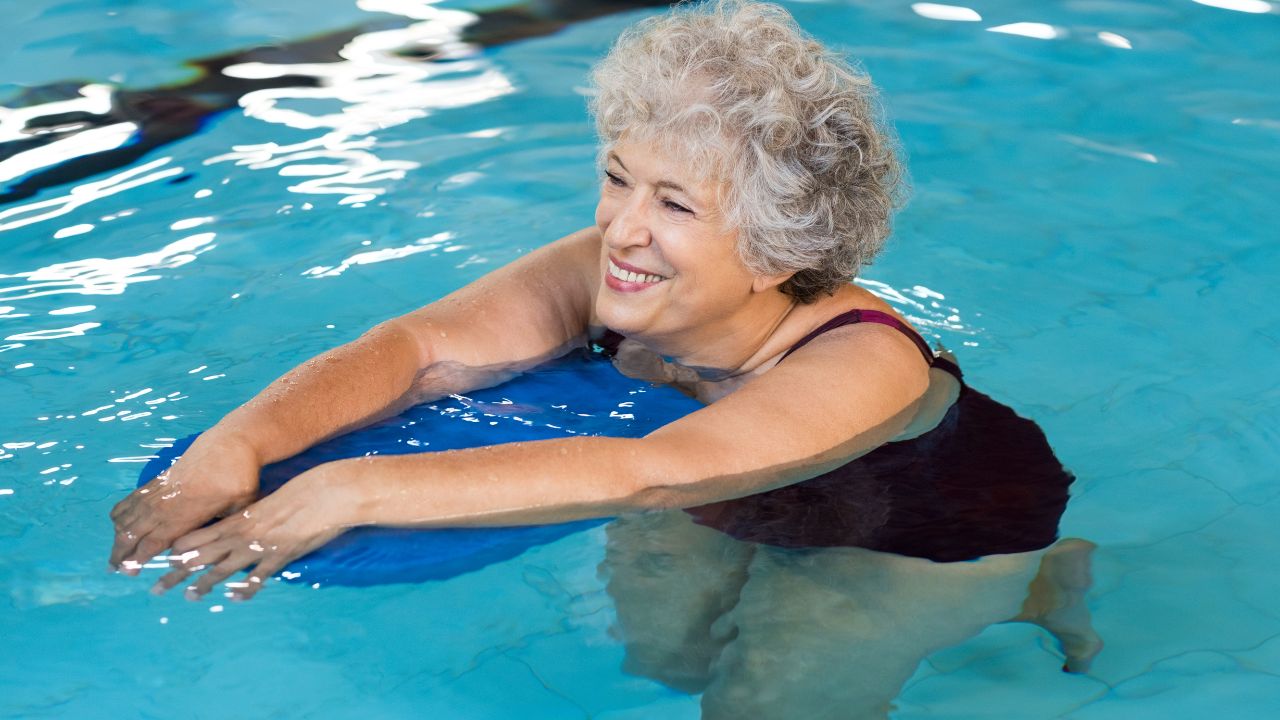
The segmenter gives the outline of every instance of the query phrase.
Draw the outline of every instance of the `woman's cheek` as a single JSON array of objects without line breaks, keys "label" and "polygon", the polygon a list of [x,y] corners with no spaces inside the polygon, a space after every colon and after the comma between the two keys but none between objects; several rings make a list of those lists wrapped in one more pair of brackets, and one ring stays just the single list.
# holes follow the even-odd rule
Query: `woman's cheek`
[{"label": "woman's cheek", "polygon": [[608,188],[602,188],[600,192],[600,197],[595,210],[595,221],[597,225],[602,230],[608,225],[614,215],[613,208],[613,204],[608,196]]}]

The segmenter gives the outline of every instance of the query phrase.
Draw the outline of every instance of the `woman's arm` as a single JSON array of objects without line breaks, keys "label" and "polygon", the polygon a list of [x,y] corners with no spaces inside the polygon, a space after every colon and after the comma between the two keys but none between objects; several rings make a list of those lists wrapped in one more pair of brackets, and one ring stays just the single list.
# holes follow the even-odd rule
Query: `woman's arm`
[{"label": "woman's arm", "polygon": [[692,506],[752,494],[813,477],[881,445],[905,428],[929,381],[918,350],[897,331],[867,324],[830,332],[731,395],[641,438],[570,438],[413,455],[365,457],[328,463],[305,473],[239,515],[179,539],[174,547],[186,561],[156,584],[158,592],[178,584],[200,566],[213,566],[192,588],[192,595],[203,595],[236,571],[257,564],[251,578],[232,589],[245,598],[293,559],[321,545],[349,526],[372,524],[423,527],[494,526],[551,523],[642,510]]},{"label": "woman's arm", "polygon": [[322,441],[398,413],[412,405],[497,384],[565,352],[584,341],[599,260],[599,239],[594,227],[545,246],[427,306],[378,325],[354,341],[313,358],[287,373],[214,427],[251,442],[264,464],[286,459]]},{"label": "woman's arm", "polygon": [[306,361],[283,376],[203,434],[176,465],[119,503],[111,513],[117,530],[109,564],[133,574],[140,564],[171,545],[173,540],[219,515],[247,506],[257,492],[257,472],[262,466],[292,456],[321,441],[394,414],[413,404],[502,382],[518,372],[563,353],[585,334],[598,270],[600,241],[596,229],[588,228],[535,251],[428,306],[380,324],[353,341]]}]

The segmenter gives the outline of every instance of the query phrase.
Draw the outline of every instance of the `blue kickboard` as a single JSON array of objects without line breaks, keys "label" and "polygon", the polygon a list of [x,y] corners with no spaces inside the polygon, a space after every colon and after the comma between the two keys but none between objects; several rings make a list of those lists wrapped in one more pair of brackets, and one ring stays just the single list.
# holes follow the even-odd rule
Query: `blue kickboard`
[{"label": "blue kickboard", "polygon": [[[494,388],[416,406],[398,416],[326,441],[292,458],[264,467],[259,478],[263,495],[271,492],[307,469],[332,460],[378,454],[407,454],[584,435],[640,437],[701,407],[699,403],[676,390],[624,377],[599,356],[579,351]],[[522,551],[607,522],[607,518],[551,525],[470,529],[417,530],[376,527],[355,528],[288,566],[282,575],[289,581],[356,586],[446,579],[518,556]],[[137,482],[140,486],[174,463],[199,434],[181,439],[145,465]]]}]

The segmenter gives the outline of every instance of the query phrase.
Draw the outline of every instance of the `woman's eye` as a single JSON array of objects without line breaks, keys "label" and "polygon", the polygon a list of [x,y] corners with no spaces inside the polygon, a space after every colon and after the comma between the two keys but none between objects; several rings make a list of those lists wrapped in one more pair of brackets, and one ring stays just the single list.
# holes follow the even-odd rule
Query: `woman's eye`
[{"label": "woman's eye", "polygon": [[626,183],[618,176],[610,172],[606,172],[606,178],[608,183],[616,187],[625,187]]},{"label": "woman's eye", "polygon": [[682,213],[691,213],[692,211],[685,207],[671,200],[663,201],[664,206],[671,210]]}]

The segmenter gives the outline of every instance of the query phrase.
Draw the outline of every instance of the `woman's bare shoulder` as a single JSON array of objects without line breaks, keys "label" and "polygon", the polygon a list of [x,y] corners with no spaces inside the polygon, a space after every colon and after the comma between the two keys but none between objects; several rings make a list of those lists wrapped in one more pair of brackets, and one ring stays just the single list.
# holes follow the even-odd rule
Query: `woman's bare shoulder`
[{"label": "woman's bare shoulder", "polygon": [[[940,368],[918,362],[910,357],[921,358],[921,352],[907,347],[907,343],[897,340],[899,352],[893,355],[882,355],[885,359],[896,357],[909,367],[914,367],[927,374],[926,389],[909,424],[894,440],[904,440],[921,435],[936,426],[959,395],[960,383],[952,374]],[[853,309],[872,310],[884,313],[898,320],[918,335],[920,334],[910,321],[892,305],[864,288],[851,283],[826,301],[826,305],[817,316],[830,318]],[[896,336],[907,338],[902,332],[883,328],[860,332],[853,330],[843,333],[838,330],[832,333],[827,350],[838,352],[841,345],[853,352],[858,345],[865,342],[870,333],[876,333],[882,342],[892,342]],[[955,356],[945,353],[952,362]],[[857,368],[850,367],[850,372],[858,372]],[[819,324],[825,320],[816,320]]]},{"label": "woman's bare shoulder", "polygon": [[[906,371],[904,393],[915,396],[920,387],[927,386],[931,363],[917,343],[921,338],[911,323],[892,306],[866,289],[850,284],[804,308],[802,316],[788,333],[791,351],[785,364],[800,372],[821,372],[829,367],[818,361],[823,357],[844,361],[845,375],[853,377],[872,372],[874,364],[889,364],[899,372]],[[902,323],[901,329],[879,322],[855,322],[830,329],[815,336],[815,332],[834,319],[853,310],[874,311],[888,315]],[[810,358],[819,362],[807,362]]]},{"label": "woman's bare shoulder", "polygon": [[[836,318],[855,310],[874,311],[885,314],[897,320],[914,334],[919,335],[919,331],[894,307],[868,290],[853,284],[847,284],[830,295],[822,297],[811,303],[797,307],[783,327],[779,328],[777,347],[789,350],[794,349],[799,343],[825,345],[837,341],[843,344],[858,341],[850,338],[867,337],[866,328],[854,329],[859,325],[867,323],[852,323],[826,331],[814,337],[810,336]],[[898,330],[890,330],[889,335],[897,335],[907,340],[908,335]],[[916,348],[915,355],[920,356],[920,351]],[[908,340],[908,346],[915,342]],[[873,330],[878,334],[881,330]]]}]

